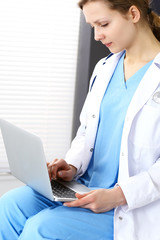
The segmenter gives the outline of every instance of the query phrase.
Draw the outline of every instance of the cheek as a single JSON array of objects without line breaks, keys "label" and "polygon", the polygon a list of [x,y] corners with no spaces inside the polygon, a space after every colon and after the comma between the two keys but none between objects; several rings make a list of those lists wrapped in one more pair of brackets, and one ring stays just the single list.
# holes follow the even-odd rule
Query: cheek
[{"label": "cheek", "polygon": [[118,30],[116,34],[116,37],[119,43],[123,44],[121,45],[126,45],[131,44],[129,43],[133,40],[134,34],[134,30],[130,24],[125,24],[121,23],[120,25],[119,23],[119,27]]},{"label": "cheek", "polygon": [[126,35],[126,31],[125,31],[123,26],[123,22],[119,22],[115,21],[115,22],[111,27],[109,30],[110,37],[112,37],[114,41],[118,40],[122,38],[123,38],[124,35]]}]

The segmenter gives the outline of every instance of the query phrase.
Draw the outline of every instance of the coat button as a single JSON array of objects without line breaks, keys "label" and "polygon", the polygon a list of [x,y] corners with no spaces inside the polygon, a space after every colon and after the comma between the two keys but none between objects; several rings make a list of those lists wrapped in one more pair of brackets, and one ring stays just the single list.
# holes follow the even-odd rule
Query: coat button
[{"label": "coat button", "polygon": [[124,219],[120,216],[119,215],[119,220],[123,220]]},{"label": "coat button", "polygon": [[94,114],[93,113],[92,118],[96,118],[96,115]]},{"label": "coat button", "polygon": [[91,147],[90,152],[93,152],[94,149],[92,148]]}]

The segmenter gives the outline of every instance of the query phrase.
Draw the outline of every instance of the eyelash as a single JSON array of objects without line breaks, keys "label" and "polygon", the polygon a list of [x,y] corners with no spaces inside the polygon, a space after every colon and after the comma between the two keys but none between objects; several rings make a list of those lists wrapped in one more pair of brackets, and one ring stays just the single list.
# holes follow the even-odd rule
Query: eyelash
[{"label": "eyelash", "polygon": [[104,27],[108,26],[108,24],[108,23],[101,25],[99,26]]}]

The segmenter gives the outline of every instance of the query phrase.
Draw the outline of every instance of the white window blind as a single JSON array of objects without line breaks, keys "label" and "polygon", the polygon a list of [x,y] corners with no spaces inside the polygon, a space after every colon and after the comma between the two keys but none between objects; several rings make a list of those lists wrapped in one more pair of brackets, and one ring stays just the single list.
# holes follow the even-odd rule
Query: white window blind
[{"label": "white window blind", "polygon": [[[64,157],[67,150],[70,144],[71,138],[73,107],[77,57],[80,12],[78,8],[75,0],[0,0],[0,117],[9,121],[23,128],[40,136],[43,142],[47,160],[50,161],[55,158]],[[2,136],[0,134],[0,167],[7,167],[7,159],[2,140]]]}]

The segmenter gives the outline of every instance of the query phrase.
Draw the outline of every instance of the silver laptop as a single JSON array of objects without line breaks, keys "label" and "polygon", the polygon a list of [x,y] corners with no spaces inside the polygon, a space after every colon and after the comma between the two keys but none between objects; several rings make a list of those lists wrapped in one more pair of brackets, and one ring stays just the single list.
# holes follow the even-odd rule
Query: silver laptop
[{"label": "silver laptop", "polygon": [[81,193],[85,193],[90,191],[90,189],[83,185],[75,181],[68,182],[56,181],[50,181],[43,146],[41,139],[37,136],[26,131],[0,118],[0,126],[5,147],[10,168],[11,171],[14,176],[35,190],[49,199],[55,201],[61,201],[63,202],[68,201],[72,201],[76,199],[75,192]]}]

